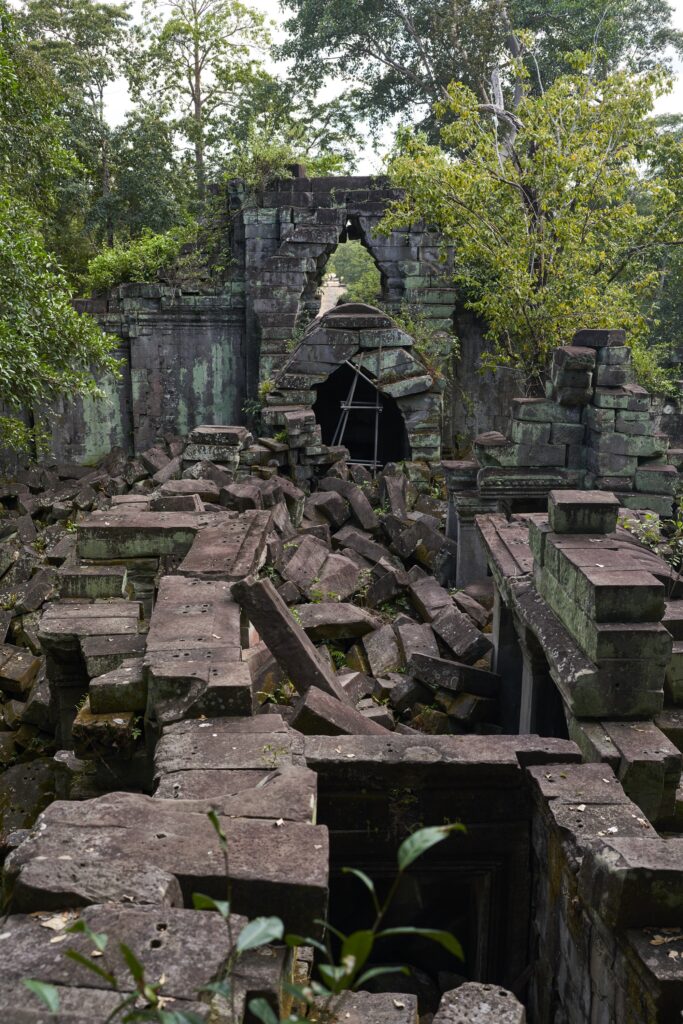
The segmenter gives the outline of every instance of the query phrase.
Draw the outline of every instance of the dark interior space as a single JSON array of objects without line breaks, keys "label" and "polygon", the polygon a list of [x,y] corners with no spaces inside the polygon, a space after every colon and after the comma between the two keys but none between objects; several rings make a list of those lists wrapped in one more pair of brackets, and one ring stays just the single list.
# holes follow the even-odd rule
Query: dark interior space
[{"label": "dark interior space", "polygon": [[[410,452],[404,420],[395,400],[378,392],[371,382],[358,374],[349,364],[342,364],[326,381],[317,387],[317,399],[313,407],[317,421],[321,427],[323,443],[330,445],[335,439],[344,405],[352,397],[352,405],[342,437],[335,442],[344,445],[350,450],[351,461],[370,464],[374,461],[375,419],[378,418],[377,441],[377,461],[379,465],[410,458]],[[363,371],[370,379],[370,374]],[[375,408],[378,403],[379,413]]]}]

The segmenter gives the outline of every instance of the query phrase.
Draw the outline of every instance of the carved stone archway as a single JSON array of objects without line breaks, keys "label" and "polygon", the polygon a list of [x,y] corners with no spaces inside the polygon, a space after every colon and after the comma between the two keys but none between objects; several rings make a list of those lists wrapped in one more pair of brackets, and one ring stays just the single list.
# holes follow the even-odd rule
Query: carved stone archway
[{"label": "carved stone archway", "polygon": [[408,447],[407,457],[415,461],[435,461],[440,458],[442,397],[439,385],[413,351],[414,341],[385,313],[369,305],[350,303],[336,307],[313,323],[274,381],[274,385],[267,397],[267,411],[288,408],[312,411],[317,398],[316,389],[344,364],[349,364],[369,377],[380,394],[396,401],[405,425]]}]

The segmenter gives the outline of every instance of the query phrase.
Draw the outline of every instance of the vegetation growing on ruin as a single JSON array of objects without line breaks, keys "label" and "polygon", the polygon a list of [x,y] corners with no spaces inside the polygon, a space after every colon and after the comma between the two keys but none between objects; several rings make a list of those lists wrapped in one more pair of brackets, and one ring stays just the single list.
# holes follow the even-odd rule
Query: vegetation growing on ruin
[{"label": "vegetation growing on ruin", "polygon": [[[212,810],[208,815],[216,834],[225,866],[226,899],[219,899],[200,893],[193,893],[194,909],[217,913],[225,924],[230,951],[222,976],[198,992],[196,998],[210,1005],[215,998],[230,1011],[231,1019],[237,1020],[235,971],[244,953],[284,940],[290,948],[309,947],[315,952],[315,968],[318,976],[307,983],[287,986],[293,1001],[293,1011],[281,1021],[266,999],[257,996],[249,1002],[249,1012],[263,1024],[332,1024],[337,1021],[339,999],[345,992],[361,990],[371,979],[386,975],[410,973],[407,967],[368,964],[382,939],[400,936],[423,938],[435,943],[459,960],[463,959],[462,945],[454,935],[444,930],[409,925],[382,927],[407,871],[419,858],[454,833],[467,831],[461,823],[451,823],[422,828],[407,836],[398,847],[396,872],[384,900],[380,900],[374,883],[365,872],[355,868],[343,868],[343,873],[353,875],[368,892],[370,903],[370,926],[345,935],[327,921],[315,922],[323,926],[323,941],[316,936],[284,935],[283,920],[274,916],[263,916],[250,920],[235,936],[230,877],[229,840],[217,813]],[[71,947],[63,951],[66,957],[95,975],[112,990],[121,993],[121,1002],[107,1020],[130,1024],[146,1021],[161,1024],[203,1024],[204,1018],[191,1011],[172,1009],[173,1000],[164,995],[164,975],[159,979],[148,978],[143,964],[129,944],[117,943],[117,953],[126,965],[126,977],[119,976],[110,956],[109,935],[93,931],[82,919],[70,923],[67,911],[63,923],[66,934],[85,935],[93,949],[88,956]],[[24,984],[53,1014],[60,1011],[59,989],[53,984],[25,978]]]},{"label": "vegetation growing on ruin", "polygon": [[[441,122],[442,146],[431,145],[423,134],[404,131],[391,164],[392,179],[407,191],[386,221],[387,228],[404,225],[422,217],[437,227],[456,252],[454,278],[471,308],[485,321],[493,344],[488,364],[503,364],[522,369],[531,385],[542,378],[551,348],[568,342],[579,327],[626,327],[644,383],[652,384],[656,368],[643,351],[650,328],[645,310],[659,286],[662,254],[682,241],[683,199],[678,182],[683,149],[671,136],[659,137],[651,112],[655,98],[668,88],[669,81],[659,70],[636,76],[620,70],[598,80],[590,55],[574,55],[574,72],[559,77],[542,93],[536,94],[520,60],[512,65],[522,95],[514,109],[499,119],[482,110],[475,94],[463,84],[451,83],[448,98],[436,106]],[[656,154],[661,170],[651,170]]]}]

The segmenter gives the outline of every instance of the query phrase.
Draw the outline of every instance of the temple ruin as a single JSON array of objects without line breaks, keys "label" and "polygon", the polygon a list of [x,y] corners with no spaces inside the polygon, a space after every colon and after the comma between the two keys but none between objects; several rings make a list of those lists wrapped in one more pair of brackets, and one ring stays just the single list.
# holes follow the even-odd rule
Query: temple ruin
[{"label": "temple ruin", "polygon": [[[376,229],[393,191],[376,179],[307,179],[301,175],[273,186],[251,210],[234,199],[232,276],[222,289],[187,295],[168,285],[129,285],[81,303],[122,339],[123,378],[110,388],[110,418],[79,402],[65,410],[54,432],[54,458],[13,471],[0,486],[0,768],[0,832],[4,918],[0,927],[0,1020],[9,1024],[100,1024],[139,990],[118,949],[125,942],[170,1009],[215,1024],[254,1024],[253,1000],[264,1000],[278,1022],[298,1009],[289,986],[315,978],[326,921],[343,934],[372,926],[368,879],[383,900],[393,883],[400,844],[424,827],[463,825],[416,860],[401,878],[385,926],[451,933],[462,945],[462,960],[418,931],[390,934],[373,948],[366,967],[405,966],[410,973],[377,974],[311,1019],[358,1024],[682,1024],[683,991],[683,580],[669,562],[639,540],[639,526],[673,514],[683,460],[649,394],[634,382],[625,332],[585,329],[553,353],[545,396],[519,396],[512,376],[469,378],[478,426],[468,459],[453,459],[454,402],[391,314],[408,297],[437,321],[453,317],[456,300],[436,238],[422,227],[382,237]],[[361,238],[381,271],[384,308],[344,303],[318,316],[318,289],[329,253],[346,236]],[[249,920],[273,915],[290,936],[232,956]],[[230,889],[229,929],[217,910],[195,909],[195,894],[222,902]],[[52,1015],[25,980],[52,986],[61,1007]],[[258,426],[241,410],[265,380]],[[471,369],[482,339],[472,330],[461,364]],[[93,960],[93,934],[109,936],[107,952]],[[231,996],[210,987],[223,978],[230,963]]]}]

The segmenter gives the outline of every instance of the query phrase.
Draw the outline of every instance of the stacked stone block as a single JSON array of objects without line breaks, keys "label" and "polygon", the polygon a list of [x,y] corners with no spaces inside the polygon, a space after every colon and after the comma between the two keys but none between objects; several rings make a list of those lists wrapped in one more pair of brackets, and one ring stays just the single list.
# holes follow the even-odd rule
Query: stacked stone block
[{"label": "stacked stone block", "polygon": [[608,542],[616,529],[619,503],[614,495],[603,492],[555,491],[550,494],[548,527],[531,523],[530,540],[534,558],[534,576],[537,590],[559,618],[583,652],[597,667],[596,703],[592,716],[588,707],[581,708],[582,717],[602,717],[606,710],[597,693],[610,693],[613,717],[650,717],[662,708],[664,675],[671,653],[671,636],[661,623],[665,608],[665,586],[646,570],[624,548]]},{"label": "stacked stone block", "polygon": [[495,432],[479,435],[473,447],[480,466],[476,484],[482,497],[509,499],[535,498],[557,487],[610,491],[616,494],[622,507],[648,510],[670,517],[679,476],[676,467],[667,462],[668,438],[657,430],[649,393],[634,382],[631,355],[623,330],[580,330],[570,345],[554,350],[545,398],[521,398],[513,401],[508,436]]}]

